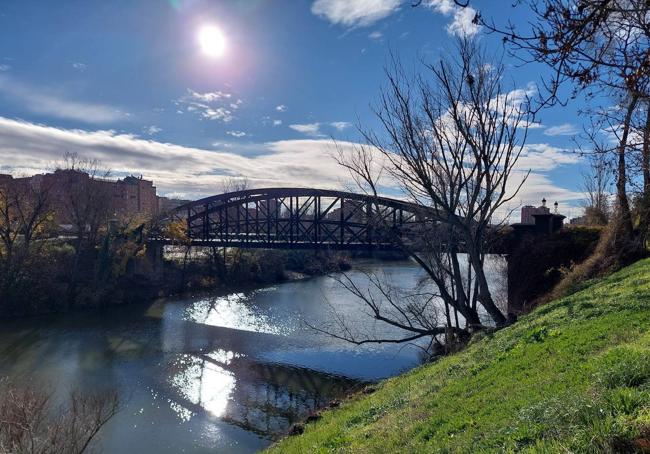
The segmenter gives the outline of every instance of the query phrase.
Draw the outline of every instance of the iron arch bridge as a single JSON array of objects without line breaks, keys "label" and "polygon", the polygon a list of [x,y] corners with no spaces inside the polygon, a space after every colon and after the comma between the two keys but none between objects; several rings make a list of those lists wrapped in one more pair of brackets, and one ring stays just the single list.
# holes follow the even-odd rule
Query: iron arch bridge
[{"label": "iron arch bridge", "polygon": [[[163,218],[162,225],[174,222],[182,223],[192,245],[203,246],[281,249],[380,250],[393,250],[397,244],[417,237],[423,223],[427,222],[431,209],[423,206],[395,199],[331,190],[304,188],[269,188],[238,191],[213,196],[182,205]],[[160,234],[152,240],[165,244],[173,244],[172,240]]]}]

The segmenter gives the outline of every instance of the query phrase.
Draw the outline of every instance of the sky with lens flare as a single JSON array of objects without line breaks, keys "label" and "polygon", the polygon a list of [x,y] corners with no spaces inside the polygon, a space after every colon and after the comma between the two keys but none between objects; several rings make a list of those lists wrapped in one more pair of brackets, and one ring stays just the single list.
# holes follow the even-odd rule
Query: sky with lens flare
[{"label": "sky with lens flare", "polygon": [[[458,36],[465,35],[485,43],[497,54],[503,51],[501,40],[472,23],[476,11],[498,22],[508,20],[525,27],[526,11],[507,2],[471,0],[469,8],[460,9],[449,0],[425,0],[417,8],[402,0],[110,0],[62,0],[55,2],[32,0],[3,0],[0,4],[0,173],[27,175],[50,170],[65,151],[100,160],[116,177],[132,174],[155,180],[159,194],[194,199],[221,192],[225,178],[246,178],[251,186],[349,187],[349,175],[332,159],[335,149],[352,150],[361,139],[356,126],[379,128],[371,109],[385,80],[383,69],[392,51],[407,67],[416,68],[418,59],[432,62],[449,52]],[[518,178],[530,169],[530,177],[512,205],[539,204],[542,197],[559,202],[564,213],[577,216],[583,199],[581,174],[586,164],[574,151],[583,125],[579,102],[543,111],[530,131]],[[545,67],[524,64],[506,54],[505,85],[518,94],[534,94]],[[387,185],[384,192],[395,195],[397,190]]]}]

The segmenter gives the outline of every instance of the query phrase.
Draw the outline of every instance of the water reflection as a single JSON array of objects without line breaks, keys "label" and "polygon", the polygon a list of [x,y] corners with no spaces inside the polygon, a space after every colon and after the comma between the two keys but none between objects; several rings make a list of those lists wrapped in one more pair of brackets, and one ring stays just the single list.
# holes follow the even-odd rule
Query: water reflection
[{"label": "water reflection", "polygon": [[[254,452],[264,447],[294,423],[347,392],[372,380],[392,375],[418,363],[418,351],[398,346],[369,346],[361,348],[315,334],[300,322],[304,319],[326,323],[331,305],[353,321],[361,324],[369,322],[354,299],[331,278],[323,277],[250,292],[206,297],[170,299],[151,304],[116,307],[27,320],[0,323],[0,373],[19,381],[31,379],[47,383],[56,392],[66,395],[71,388],[94,389],[110,387],[117,390],[123,401],[122,411],[104,429],[99,448],[108,453],[137,452],[167,453],[186,452]],[[369,265],[389,271],[400,285],[412,286],[417,283],[419,272],[411,263]]]},{"label": "water reflection", "polygon": [[[191,347],[202,351],[215,345],[207,339],[218,339],[218,344],[231,346],[234,350],[218,349],[206,352],[178,355],[170,363],[170,407],[184,420],[207,414],[271,440],[285,432],[291,425],[324,406],[330,401],[361,385],[363,381],[346,378],[305,368],[278,363],[260,361],[241,352],[249,351],[247,342],[240,342],[242,335],[249,341],[255,338],[255,348],[259,351],[287,344],[310,344],[306,338],[292,339],[288,338],[297,326],[286,319],[275,319],[263,308],[255,304],[263,293],[272,293],[275,288],[201,299],[184,308],[182,320],[191,323],[192,345],[176,346],[177,350],[187,351]],[[207,333],[205,343],[197,343],[197,330]],[[179,325],[168,327],[178,341]],[[179,328],[185,332],[189,328]]]},{"label": "water reflection", "polygon": [[172,362],[169,395],[170,407],[184,420],[208,414],[270,440],[285,432],[294,423],[303,419],[335,398],[361,386],[363,382],[314,371],[309,369],[288,366],[280,364],[261,363],[233,353],[221,350],[204,355],[181,355]]},{"label": "water reflection", "polygon": [[[215,417],[223,416],[225,412],[232,392],[235,386],[235,378],[234,374],[215,363],[207,361],[208,356],[203,358],[191,355],[181,355],[173,364],[173,368],[179,370],[170,377],[171,384],[183,398],[188,400],[193,405],[197,405]],[[178,415],[183,419],[187,419],[187,413],[183,412]]]},{"label": "water reflection", "polygon": [[207,298],[192,304],[186,311],[184,319],[214,326],[261,333],[276,334],[286,334],[286,329],[281,325],[276,324],[265,315],[247,304],[257,292],[251,292],[251,294],[238,293],[214,298]]}]

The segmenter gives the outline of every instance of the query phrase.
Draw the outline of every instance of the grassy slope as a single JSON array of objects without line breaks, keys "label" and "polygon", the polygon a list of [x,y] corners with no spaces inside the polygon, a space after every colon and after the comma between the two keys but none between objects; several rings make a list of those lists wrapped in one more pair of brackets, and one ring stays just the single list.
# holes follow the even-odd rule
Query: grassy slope
[{"label": "grassy slope", "polygon": [[270,450],[277,452],[473,452],[486,451],[575,452],[640,451],[650,438],[650,260],[644,260],[573,295],[542,307],[508,328],[474,341],[466,350],[382,383],[374,394],[352,398],[338,409],[326,412],[320,421],[307,425],[304,435],[287,438]]}]

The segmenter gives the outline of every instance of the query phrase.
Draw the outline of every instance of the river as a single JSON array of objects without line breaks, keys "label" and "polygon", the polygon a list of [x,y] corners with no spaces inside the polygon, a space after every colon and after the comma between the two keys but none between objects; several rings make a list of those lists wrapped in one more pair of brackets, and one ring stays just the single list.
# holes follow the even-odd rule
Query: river
[{"label": "river", "polygon": [[[105,453],[215,453],[241,453],[254,452],[267,446],[290,426],[319,408],[368,382],[391,376],[417,365],[420,359],[420,349],[399,345],[368,345],[360,347],[318,333],[308,326],[324,326],[332,320],[332,311],[346,318],[347,323],[362,331],[392,334],[367,316],[358,300],[331,277],[318,277],[245,292],[165,299],[151,303],[116,307],[0,323],[0,375],[19,381],[32,381],[60,396],[74,389],[95,391],[105,389],[117,390],[121,401],[121,410],[103,429],[95,447]],[[369,285],[363,272],[386,273],[386,278],[406,289],[414,288],[423,274],[412,262],[360,262],[350,274],[361,287]]]}]

